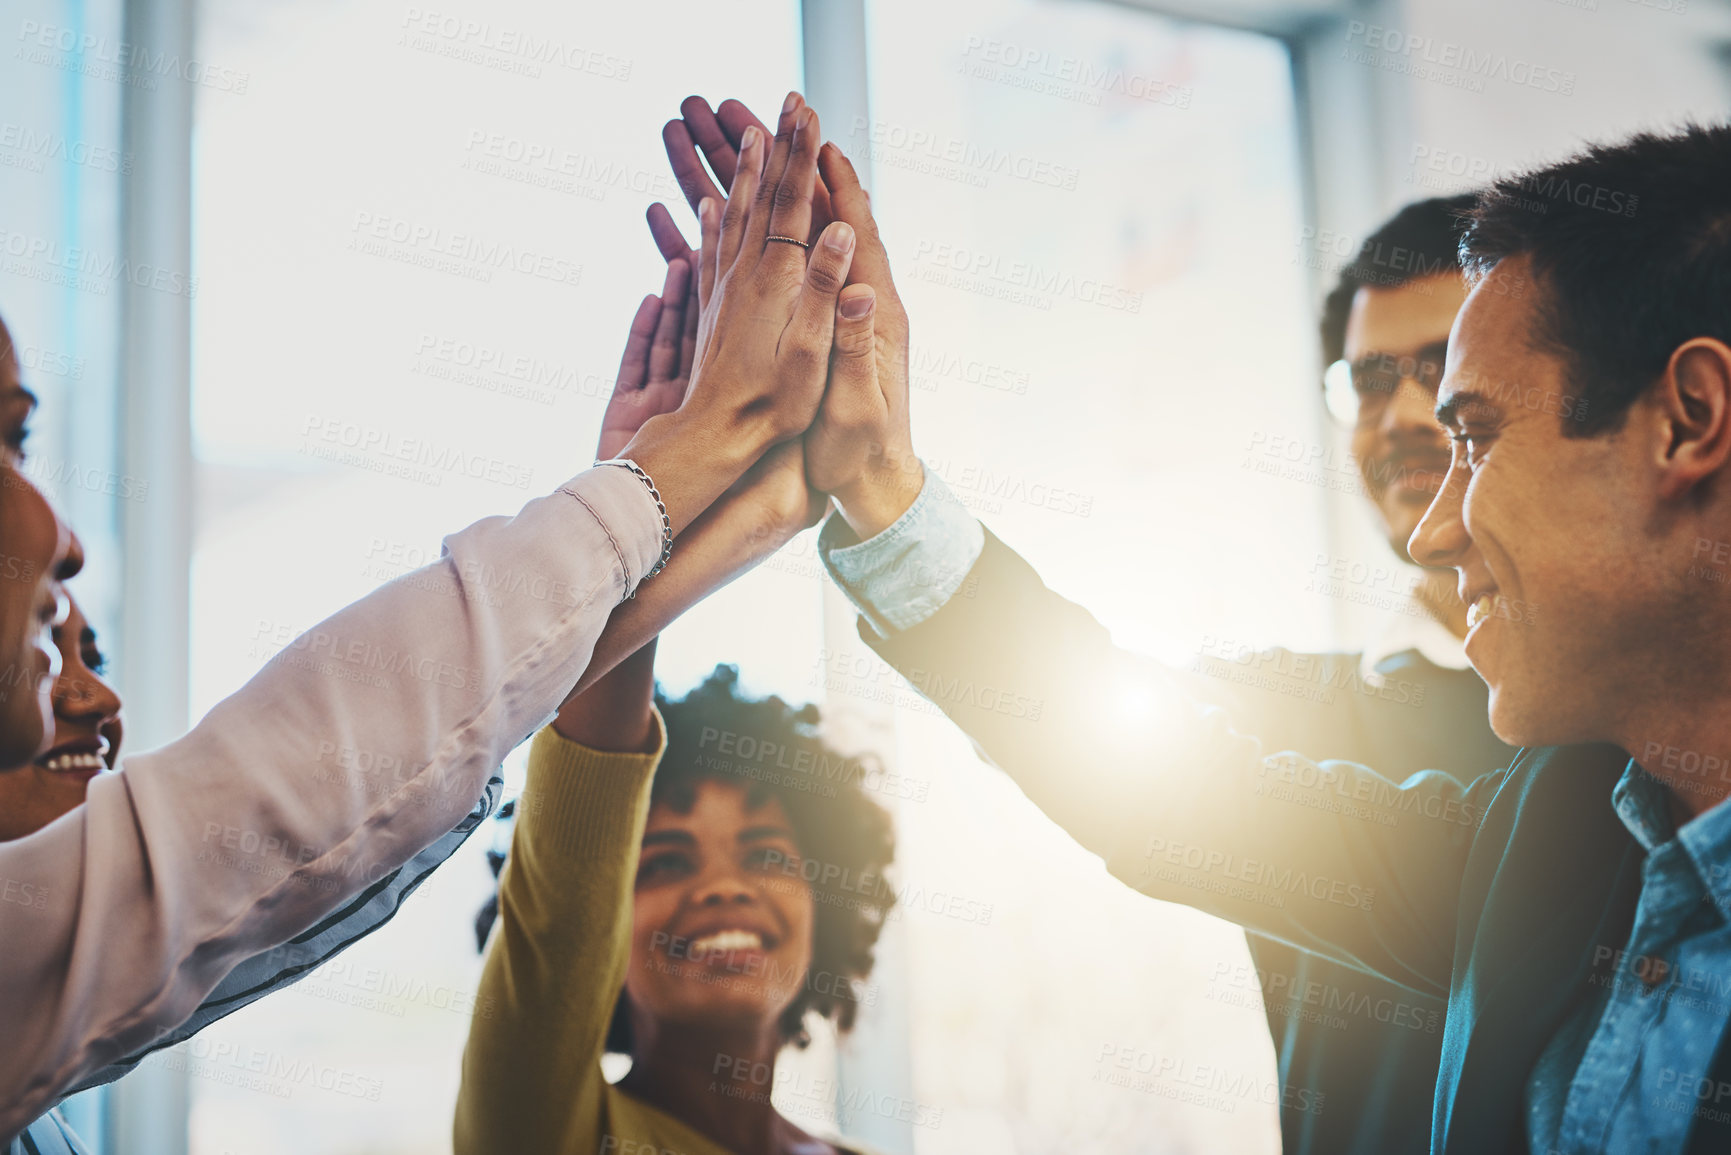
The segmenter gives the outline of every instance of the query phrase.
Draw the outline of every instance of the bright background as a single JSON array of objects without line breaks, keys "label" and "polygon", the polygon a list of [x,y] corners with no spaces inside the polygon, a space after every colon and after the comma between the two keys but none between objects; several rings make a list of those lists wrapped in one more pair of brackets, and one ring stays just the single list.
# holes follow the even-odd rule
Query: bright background
[{"label": "bright background", "polygon": [[[371,0],[208,0],[202,5],[24,0],[0,27],[9,55],[0,86],[0,306],[27,352],[26,380],[44,396],[35,466],[91,545],[79,592],[114,651],[137,750],[173,734],[250,676],[280,628],[298,629],[435,552],[442,533],[518,505],[587,465],[629,315],[661,276],[641,215],[658,198],[689,220],[662,158],[658,129],[688,92],[739,97],[768,117],[792,86],[859,96],[823,124],[865,170],[913,326],[916,442],[931,466],[1057,589],[1091,608],[1124,643],[1183,664],[1207,635],[1305,648],[1355,647],[1381,625],[1375,615],[1304,590],[1318,555],[1387,564],[1319,405],[1315,304],[1360,237],[1400,204],[1633,128],[1725,115],[1727,11],[1720,3],[1512,0],[1106,3],[1095,0],[678,0],[583,6],[512,0],[437,11],[596,52],[597,70],[509,71],[510,57],[413,30],[415,6]],[[850,1041],[820,1038],[779,1091],[785,1109],[900,1153],[1277,1151],[1273,1107],[1249,1100],[1229,1113],[1095,1080],[1103,1047],[1133,1048],[1275,1084],[1262,1014],[1222,1001],[1214,975],[1248,961],[1237,930],[1121,888],[905,689],[892,709],[865,700],[896,681],[859,643],[822,583],[809,535],[682,621],[661,647],[661,677],[677,694],[720,660],[738,663],[751,690],[822,701],[845,741],[868,743],[928,794],[899,805],[899,882],[992,909],[989,924],[910,910],[884,937],[874,1006]],[[446,1150],[460,1054],[479,966],[470,921],[491,886],[483,853],[504,831],[475,836],[390,925],[313,978],[205,1031],[171,1071],[160,1063],[73,1107],[106,1155],[379,1155]],[[1354,58],[1370,24],[1550,67],[1571,78],[1570,93],[1425,81]],[[495,270],[489,280],[419,267],[410,244],[367,249],[356,222],[384,219],[532,251],[582,271],[567,285]],[[481,454],[523,487],[447,475],[430,484],[318,458],[309,435],[332,426]],[[182,35],[192,54],[238,85],[119,84],[98,69],[103,44]],[[146,253],[197,283],[192,297],[56,276],[51,256],[73,247],[98,254]],[[231,1053],[346,1070],[381,1087],[377,1103],[288,1084],[260,1093],[224,1078]],[[947,276],[952,254],[1113,285],[1134,310],[1058,292],[1006,299],[1003,282]],[[817,1074],[942,1111],[937,1127],[899,1125],[800,1094]],[[530,359],[557,385],[514,397],[508,378],[436,356],[441,343]],[[493,137],[576,159],[562,186],[484,151]],[[1293,444],[1323,463],[1317,485],[1256,472],[1269,444]],[[1049,82],[1008,62],[1038,50],[1121,82]],[[23,52],[43,25],[94,35],[99,47],[44,56]],[[861,660],[854,692],[825,691],[818,652]],[[1056,185],[969,162],[994,152],[1063,176]]]}]

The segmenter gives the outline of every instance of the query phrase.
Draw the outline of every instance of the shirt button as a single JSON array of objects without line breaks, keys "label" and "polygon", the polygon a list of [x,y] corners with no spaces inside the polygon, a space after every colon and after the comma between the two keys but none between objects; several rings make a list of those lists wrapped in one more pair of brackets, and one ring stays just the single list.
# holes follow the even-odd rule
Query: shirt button
[{"label": "shirt button", "polygon": [[1639,956],[1633,962],[1633,967],[1637,976],[1648,990],[1653,990],[1662,984],[1668,975],[1671,965],[1667,959],[1654,956]]}]

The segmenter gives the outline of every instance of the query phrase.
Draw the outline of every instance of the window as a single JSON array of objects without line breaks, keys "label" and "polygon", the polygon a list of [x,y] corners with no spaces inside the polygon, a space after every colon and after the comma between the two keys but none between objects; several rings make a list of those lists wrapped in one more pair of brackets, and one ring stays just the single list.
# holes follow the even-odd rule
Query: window
[{"label": "window", "polygon": [[[1288,54],[1278,41],[1105,5],[877,0],[871,7],[871,116],[831,131],[874,167],[873,197],[912,322],[915,443],[937,474],[1052,585],[1093,610],[1124,643],[1185,665],[1209,633],[1260,643],[1323,638],[1330,609],[1302,588],[1301,567],[1324,543],[1324,491],[1255,469],[1268,438],[1318,439],[1309,274],[1299,258],[1301,178]],[[899,809],[909,986],[883,993],[909,1020],[915,1100],[942,1109],[937,1125],[910,1129],[918,1152],[1277,1150],[1275,1068],[1261,1009],[1223,1002],[1219,966],[1248,963],[1240,932],[1198,914],[1145,900],[1112,880],[923,704],[897,713],[902,771],[930,792]],[[1234,1090],[1198,1091],[1188,1080],[1203,1066],[1222,1072]]]},{"label": "window", "polygon": [[[440,536],[483,516],[510,511],[588,465],[629,319],[643,294],[660,288],[662,266],[641,216],[654,199],[688,216],[660,149],[659,128],[688,92],[727,90],[772,109],[800,79],[798,7],[787,0],[600,6],[521,4],[423,7],[394,4],[265,5],[223,1],[202,6],[200,57],[248,76],[245,92],[201,91],[197,107],[195,181],[197,274],[194,379],[200,509],[194,557],[193,717],[199,716],[302,629],[378,584],[438,556]],[[448,1148],[460,1058],[479,971],[471,920],[492,884],[483,860],[491,830],[479,832],[389,926],[298,985],[232,1016],[182,1048],[192,1087],[191,1151],[419,1153]],[[798,685],[820,636],[817,585],[771,569],[750,577],[694,617],[664,648],[663,677],[681,691],[719,658],[739,661],[756,689]],[[565,65],[499,46],[532,39],[559,43]],[[719,628],[770,616],[775,630]]]},{"label": "window", "polygon": [[[200,92],[196,128],[195,428],[201,502],[194,558],[193,716],[238,685],[294,634],[366,589],[436,556],[441,534],[542,492],[585,465],[631,311],[660,275],[640,214],[652,198],[680,207],[655,131],[689,90],[772,109],[800,79],[798,7],[783,0],[566,11],[535,3],[426,14],[391,5],[266,7],[222,1],[205,7],[200,55],[248,77],[245,91]],[[917,442],[935,470],[1057,587],[1088,603],[1126,642],[1180,662],[1206,631],[1297,641],[1322,632],[1328,607],[1270,591],[1267,557],[1309,558],[1322,535],[1322,492],[1250,468],[1257,434],[1314,437],[1313,346],[1299,236],[1299,173],[1288,61],[1280,43],[1107,6],[879,1],[869,7],[870,116],[825,126],[873,175],[874,196],[914,323]],[[1210,999],[1213,960],[1243,955],[1236,930],[1129,894],[925,711],[896,712],[898,772],[925,791],[899,803],[903,908],[881,951],[881,997],[840,1060],[843,1125],[890,1150],[1214,1149],[1273,1145],[1273,1107],[1261,1098],[1197,1106],[1170,1085],[1108,1086],[1103,1056],[1111,1046],[1220,1064],[1260,1089],[1275,1077],[1260,1013]],[[429,882],[390,926],[300,985],[229,1018],[184,1049],[192,1090],[192,1151],[422,1151],[444,1147],[478,970],[469,919],[489,889],[483,832]],[[812,654],[848,633],[824,622],[814,554],[805,538],[672,631],[661,652],[662,680],[677,694],[721,660],[739,662],[750,688],[801,700],[822,695]],[[856,1092],[873,1071],[898,1071],[917,1102],[910,1121],[886,1118]],[[795,1119],[819,1128],[837,1107],[790,1078],[777,1091]],[[583,48],[576,69],[523,56],[523,32]],[[800,1068],[820,1072],[838,1061],[823,1037]],[[532,255],[530,274],[487,258],[501,249]]]}]

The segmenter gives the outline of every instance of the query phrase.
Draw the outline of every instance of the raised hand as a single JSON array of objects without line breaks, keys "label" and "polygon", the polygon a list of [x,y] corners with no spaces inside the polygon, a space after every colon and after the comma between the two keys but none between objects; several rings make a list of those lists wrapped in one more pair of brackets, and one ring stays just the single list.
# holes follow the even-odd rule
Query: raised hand
[{"label": "raised hand", "polygon": [[[681,103],[681,119],[669,121],[663,130],[664,146],[676,179],[695,213],[705,197],[723,202],[736,176],[740,143],[746,128],[755,127],[767,135],[769,129],[738,100],[726,100],[713,112],[703,98],[693,95]],[[650,215],[650,227],[668,260],[685,253],[685,243],[664,207],[653,206]],[[814,188],[810,234],[800,238],[813,243],[833,219],[827,190],[821,181]],[[724,187],[717,187],[696,152],[699,148]]]},{"label": "raised hand", "polygon": [[[709,293],[695,340],[696,364],[684,402],[674,413],[649,418],[623,450],[654,476],[661,467],[678,474],[680,457],[690,457],[690,437],[700,438],[719,460],[741,462],[729,485],[770,446],[803,433],[817,413],[827,376],[837,300],[852,260],[855,235],[844,223],[826,227],[808,255],[803,246],[770,238],[810,236],[820,128],[816,117],[796,94],[789,94],[773,147],[755,127],[746,129],[732,196],[723,210],[712,201],[707,215],[716,237],[712,261],[706,251],[698,276],[700,300]],[[667,502],[677,532],[720,492]]]},{"label": "raised hand", "polygon": [[837,223],[827,227],[809,251],[787,239],[809,236],[820,135],[818,118],[794,93],[785,108],[774,145],[765,160],[765,136],[749,126],[731,195],[715,224],[715,205],[706,210],[707,228],[718,229],[713,248],[706,244],[699,276],[699,299],[707,299],[697,338],[697,361],[688,403],[707,404],[710,392],[765,420],[778,440],[802,433],[815,415],[824,388],[837,298],[853,258],[855,239],[851,227]]},{"label": "raised hand", "polygon": [[698,316],[697,279],[690,274],[691,262],[680,258],[669,262],[662,294],[645,296],[633,320],[612,395],[604,412],[596,457],[602,461],[617,456],[648,418],[677,410],[684,399],[695,355]]},{"label": "raised hand", "polygon": [[[918,495],[925,476],[912,447],[909,414],[909,325],[870,206],[870,200],[847,156],[834,143],[824,145],[818,157],[819,175],[813,202],[814,222],[826,213],[854,229],[857,247],[843,299],[853,308],[866,308],[876,373],[870,385],[857,372],[847,375],[848,387],[837,391],[833,382],[806,441],[808,480],[813,487],[834,495],[851,526],[864,538],[893,523]],[[695,95],[681,104],[682,118],[664,126],[663,140],[676,178],[702,220],[704,201],[719,204],[724,198],[697,155],[699,147],[717,176],[730,185],[737,171],[737,146],[746,128],[761,124],[739,100],[725,100],[716,111]],[[647,221],[660,251],[670,261],[690,257],[690,249],[664,205],[651,206]],[[839,316],[835,355],[839,360],[859,355]]]},{"label": "raised hand", "polygon": [[[835,144],[825,144],[819,158],[820,171],[831,192],[831,207],[839,220],[854,229],[857,247],[850,285],[843,291],[834,346],[832,380],[819,413],[806,437],[806,468],[810,485],[835,497],[845,519],[861,539],[871,537],[894,523],[916,499],[924,483],[924,470],[912,447],[909,407],[909,329],[906,311],[893,284],[889,263],[867,196],[850,161]],[[846,317],[855,310],[863,321],[851,328]],[[869,355],[870,373],[856,363]]]}]

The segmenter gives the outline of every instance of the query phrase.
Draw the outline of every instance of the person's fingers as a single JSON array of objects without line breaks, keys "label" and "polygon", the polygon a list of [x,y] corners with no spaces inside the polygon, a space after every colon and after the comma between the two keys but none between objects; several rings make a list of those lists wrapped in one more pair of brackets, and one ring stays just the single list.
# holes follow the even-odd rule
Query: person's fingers
[{"label": "person's fingers", "polygon": [[[816,112],[806,107],[799,114],[788,160],[781,175],[778,187],[770,198],[772,207],[768,235],[808,240],[812,225],[812,195],[816,180],[816,157],[822,141],[820,124]],[[796,245],[778,244],[785,254],[779,259],[802,264],[805,252]]]},{"label": "person's fingers", "polygon": [[648,363],[648,381],[666,381],[677,375],[689,282],[689,266],[683,259],[668,263],[661,299],[661,306],[650,349]]},{"label": "person's fingers", "polygon": [[[735,99],[724,100],[717,108],[714,115],[727,141],[737,142],[747,126],[755,124],[761,129],[765,127],[746,105]],[[813,224],[814,231],[819,231],[835,218],[830,207],[830,194],[821,178],[814,189],[812,200]],[[716,167],[716,155],[711,155],[706,147],[705,154],[710,157],[712,167]],[[815,240],[815,235],[802,239]]]},{"label": "person's fingers", "polygon": [[627,340],[615,386],[615,394],[642,388],[647,379],[650,350],[661,311],[661,299],[650,293],[640,304],[630,326]]},{"label": "person's fingers", "polygon": [[719,275],[718,266],[720,246],[720,224],[721,212],[718,202],[713,198],[705,198],[699,205],[700,237],[698,291],[700,306],[706,308],[713,293]]},{"label": "person's fingers", "polygon": [[726,99],[717,107],[714,116],[726,140],[737,144],[745,128],[751,124],[767,131],[767,126],[741,102],[736,99]]},{"label": "person's fingers", "polygon": [[840,291],[836,309],[830,382],[825,397],[825,412],[834,424],[853,429],[873,420],[883,405],[876,369],[874,325],[875,293],[868,284],[853,284]]},{"label": "person's fingers", "polygon": [[683,259],[691,262],[697,256],[691,250],[682,232],[674,221],[671,214],[661,202],[655,202],[650,205],[646,213],[648,226],[659,251],[667,262]]},{"label": "person's fingers", "polygon": [[770,130],[748,112],[743,120],[734,119],[735,126],[731,132],[727,126],[702,98],[693,95],[681,104],[681,114],[690,138],[695,144],[722,185],[730,186],[737,166],[738,146],[745,127],[753,123],[768,136]]},{"label": "person's fingers", "polygon": [[883,295],[893,300],[895,296],[889,261],[867,195],[850,160],[841,149],[832,143],[824,144],[817,162],[830,192],[830,205],[836,219],[847,222],[856,232],[857,248],[850,275],[853,281],[871,284]]},{"label": "person's fingers", "polygon": [[698,287],[699,277],[695,268],[696,260],[695,256],[687,263],[692,272],[688,277],[680,345],[680,360],[676,372],[689,376],[694,370],[698,328],[701,306]]},{"label": "person's fingers", "polygon": [[[665,150],[676,181],[688,202],[694,210],[703,197],[712,196],[719,199],[724,194],[710,177],[697,153],[687,122],[678,118],[665,123],[662,134]],[[732,173],[731,168],[723,182],[731,184]]]},{"label": "person's fingers", "polygon": [[[787,165],[804,112],[803,98],[796,92],[790,92],[784,104],[773,145],[770,149],[751,205],[745,242],[748,253],[761,256],[765,237],[770,235],[769,226],[775,211],[774,200],[778,194],[781,176]],[[739,200],[739,194],[736,188],[731,195]]]},{"label": "person's fingers", "polygon": [[831,347],[838,297],[845,283],[854,248],[854,238],[851,228],[844,223],[838,222],[829,226],[813,248],[793,314],[783,336],[778,356],[792,356],[799,359],[815,356],[827,363]]},{"label": "person's fingers", "polygon": [[717,279],[725,275],[738,258],[748,230],[748,218],[760,180],[766,140],[762,132],[748,128],[742,143],[741,162],[733,183],[731,193],[721,214],[719,241],[717,252]]}]

